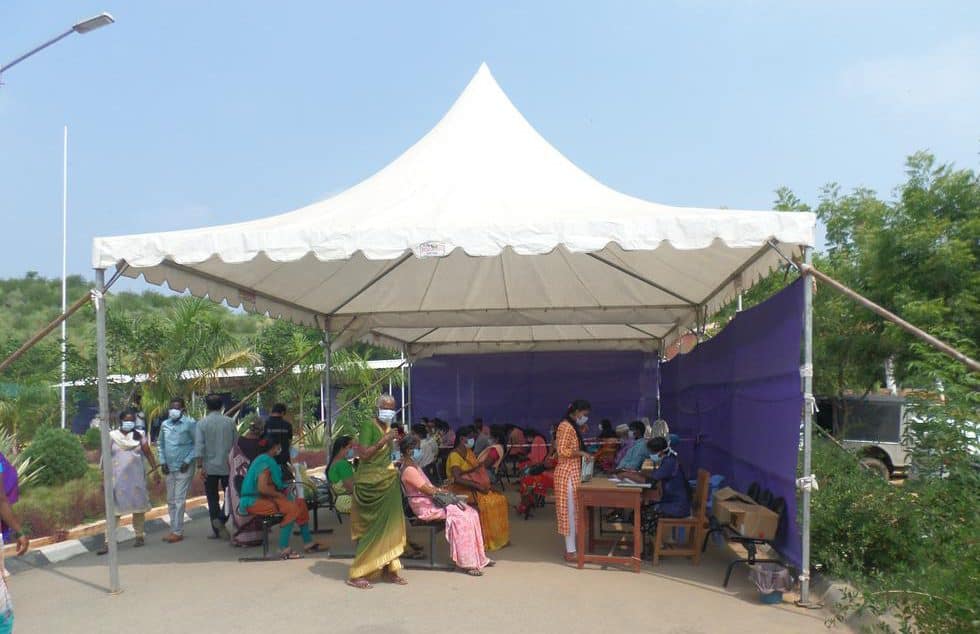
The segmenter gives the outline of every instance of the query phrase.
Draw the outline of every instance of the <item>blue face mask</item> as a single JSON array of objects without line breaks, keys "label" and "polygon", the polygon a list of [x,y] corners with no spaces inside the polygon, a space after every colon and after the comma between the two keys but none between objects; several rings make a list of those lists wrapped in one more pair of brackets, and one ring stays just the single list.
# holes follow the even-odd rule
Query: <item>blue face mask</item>
[{"label": "blue face mask", "polygon": [[650,458],[654,465],[658,465],[662,462],[662,458],[660,454],[658,453],[653,453],[655,454],[651,454]]},{"label": "blue face mask", "polygon": [[421,449],[417,447],[413,449],[412,454],[412,459],[413,461],[417,461],[420,459],[421,455]]},{"label": "blue face mask", "polygon": [[135,421],[125,420],[121,422],[121,428],[123,432],[128,432],[132,431],[135,427]]},{"label": "blue face mask", "polygon": [[395,451],[391,453],[392,457],[392,461],[398,461],[401,459],[401,455],[399,451]]},{"label": "blue face mask", "polygon": [[353,448],[347,450],[346,455],[346,459],[349,460],[353,460],[355,456],[355,452]]},{"label": "blue face mask", "polygon": [[466,446],[469,448],[473,448],[475,444],[475,439],[471,438],[468,438],[466,442]]}]

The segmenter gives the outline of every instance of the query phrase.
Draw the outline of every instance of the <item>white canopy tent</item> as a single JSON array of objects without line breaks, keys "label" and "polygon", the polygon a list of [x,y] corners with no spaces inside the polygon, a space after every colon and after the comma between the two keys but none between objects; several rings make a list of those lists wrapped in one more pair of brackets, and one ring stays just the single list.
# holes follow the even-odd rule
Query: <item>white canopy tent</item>
[{"label": "white canopy tent", "polygon": [[94,268],[128,264],[124,274],[218,301],[345,333],[343,341],[372,335],[408,349],[415,356],[438,352],[508,349],[655,348],[661,339],[674,337],[731,298],[740,285],[747,287],[780,260],[768,242],[794,254],[813,242],[815,219],[812,214],[667,207],[629,196],[604,186],[569,161],[531,128],[483,65],[449,112],[429,133],[391,164],[358,185],[328,199],[288,213],[247,222],[189,230],[94,239]]},{"label": "white canopy tent", "polygon": [[[161,233],[95,238],[92,260],[101,289],[106,268],[197,296],[323,328],[332,349],[363,338],[400,347],[411,359],[429,354],[521,350],[610,349],[655,351],[686,332],[790,255],[801,256],[814,242],[815,214],[671,207],[629,196],[605,186],[570,162],[531,127],[483,65],[447,114],[424,137],[381,171],[338,195],[288,213],[235,224]],[[101,331],[104,337],[104,306],[99,302]]]}]

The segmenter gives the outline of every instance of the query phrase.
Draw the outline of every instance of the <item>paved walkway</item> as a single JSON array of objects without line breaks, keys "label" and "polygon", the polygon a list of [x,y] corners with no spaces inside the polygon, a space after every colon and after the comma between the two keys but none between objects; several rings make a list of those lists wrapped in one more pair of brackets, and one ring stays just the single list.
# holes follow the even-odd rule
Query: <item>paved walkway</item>
[{"label": "paved walkway", "polygon": [[[146,547],[137,550],[128,542],[120,548],[122,595],[106,595],[108,573],[105,558],[89,554],[58,564],[17,573],[11,579],[18,634],[63,632],[83,633],[135,631],[141,634],[293,632],[368,632],[380,634],[445,631],[454,622],[467,633],[549,632],[794,633],[825,633],[824,612],[805,612],[789,605],[761,606],[744,569],[736,572],[728,590],[720,588],[727,554],[712,546],[706,559],[697,569],[685,560],[668,560],[655,569],[646,563],[641,573],[595,567],[581,571],[560,561],[561,541],[554,532],[553,507],[548,506],[527,522],[512,516],[512,546],[494,554],[499,564],[480,579],[443,571],[406,570],[407,587],[380,584],[368,592],[344,586],[349,561],[318,557],[286,562],[239,563],[236,558],[247,552],[207,538],[207,520],[196,519],[187,525],[187,539],[179,545],[162,544],[159,533],[148,535]],[[337,529],[337,535],[324,536],[335,552],[351,552],[347,524],[337,528],[336,518],[321,511],[323,524]],[[424,543],[426,534],[409,532],[414,541]],[[439,555],[445,556],[444,540],[440,535]]]}]

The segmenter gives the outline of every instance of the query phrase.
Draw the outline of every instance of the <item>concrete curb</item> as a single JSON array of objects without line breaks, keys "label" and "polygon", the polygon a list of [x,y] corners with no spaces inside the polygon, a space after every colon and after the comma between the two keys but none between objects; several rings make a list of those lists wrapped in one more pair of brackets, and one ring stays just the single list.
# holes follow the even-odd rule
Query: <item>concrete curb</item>
[{"label": "concrete curb", "polygon": [[[78,556],[96,552],[103,544],[103,533],[77,539],[71,539],[33,549],[20,558],[9,556],[5,557],[5,564],[10,574],[15,575],[24,571],[70,560]],[[146,535],[163,533],[169,531],[169,517],[164,517],[145,521],[145,530]],[[120,544],[128,542],[135,538],[135,533],[131,525],[117,526],[117,539]],[[207,506],[199,507],[188,510],[185,514],[185,522],[209,517]]]}]

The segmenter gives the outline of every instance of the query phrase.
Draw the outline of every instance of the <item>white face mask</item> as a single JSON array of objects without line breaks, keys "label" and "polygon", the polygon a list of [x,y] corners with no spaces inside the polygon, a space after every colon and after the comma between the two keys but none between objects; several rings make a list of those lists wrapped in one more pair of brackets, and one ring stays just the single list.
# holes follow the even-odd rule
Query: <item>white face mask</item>
[{"label": "white face mask", "polygon": [[395,419],[396,411],[392,409],[379,409],[378,414],[378,419],[385,424],[389,424]]},{"label": "white face mask", "polygon": [[628,438],[631,439],[635,439],[635,432],[633,431],[629,431],[628,434]]},{"label": "white face mask", "polygon": [[585,425],[588,421],[588,416],[586,415],[582,415],[578,417],[577,416],[576,423],[580,426]]},{"label": "white face mask", "polygon": [[181,409],[170,409],[168,413],[170,419],[175,421],[180,419],[182,415]]},{"label": "white face mask", "polygon": [[135,427],[135,422],[133,421],[125,420],[121,422],[121,430],[125,432],[131,432]]}]

